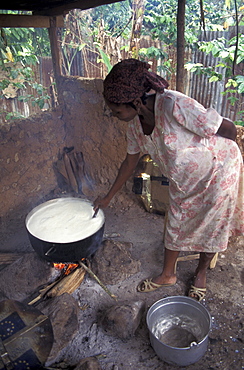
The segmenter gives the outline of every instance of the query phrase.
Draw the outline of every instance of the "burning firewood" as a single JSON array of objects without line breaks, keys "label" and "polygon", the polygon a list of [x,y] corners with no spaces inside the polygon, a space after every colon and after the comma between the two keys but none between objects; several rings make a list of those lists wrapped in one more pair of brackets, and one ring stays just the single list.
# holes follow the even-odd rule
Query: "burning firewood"
[{"label": "burning firewood", "polygon": [[67,293],[71,294],[75,289],[77,289],[83,280],[86,272],[82,267],[78,267],[69,274],[67,275],[62,276],[54,282],[39,291],[39,295],[30,302],[27,304],[32,305],[38,302],[39,300],[44,299],[47,297],[51,297],[58,296],[66,292]]},{"label": "burning firewood", "polygon": [[98,283],[110,297],[116,300],[118,298],[108,290],[108,289],[91,270],[90,268],[80,261],[78,266],[73,271],[66,275],[62,275],[59,279],[39,291],[39,295],[28,304],[32,305],[42,299],[54,297],[59,296],[65,293],[71,294],[79,287],[85,276],[87,271]]},{"label": "burning firewood", "polygon": [[66,276],[57,284],[50,290],[47,292],[46,296],[48,297],[52,297],[61,295],[64,293],[72,294],[80,285],[84,278],[86,271],[81,266],[80,268],[76,268],[73,272]]}]

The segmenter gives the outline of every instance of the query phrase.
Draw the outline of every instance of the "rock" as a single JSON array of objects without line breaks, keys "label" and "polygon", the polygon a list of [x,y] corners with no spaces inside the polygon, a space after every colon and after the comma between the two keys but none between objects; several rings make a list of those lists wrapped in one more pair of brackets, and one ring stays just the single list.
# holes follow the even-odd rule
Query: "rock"
[{"label": "rock", "polygon": [[54,341],[52,349],[47,360],[47,366],[54,363],[57,359],[61,352],[70,342],[77,333],[78,329],[78,316],[79,308],[78,304],[75,299],[69,294],[65,293],[50,300],[45,301],[38,305],[38,309],[43,313],[48,316],[51,322],[53,330],[54,337]]},{"label": "rock", "polygon": [[139,325],[143,314],[145,309],[145,303],[142,301],[137,301],[133,302],[130,302],[126,304],[116,305],[109,308],[102,314],[101,323],[102,327],[107,334],[119,337],[120,339],[125,340],[129,339],[134,336],[135,332]]},{"label": "rock", "polygon": [[133,244],[128,242],[122,242],[111,240],[104,240],[101,246],[96,253],[92,262],[92,270],[101,280],[104,284],[113,285],[123,281],[127,278],[135,274],[140,271],[140,267],[141,265],[140,261],[137,261],[132,258],[129,250]]},{"label": "rock", "polygon": [[5,294],[0,291],[0,302],[6,300],[7,298]]},{"label": "rock", "polygon": [[1,294],[9,299],[15,300],[22,301],[28,298],[32,294],[40,287],[47,284],[52,281],[54,269],[47,261],[41,260],[35,252],[31,253],[28,253],[23,256],[22,257],[0,271],[1,290]]},{"label": "rock", "polygon": [[79,362],[79,364],[73,369],[76,370],[100,370],[102,369],[98,360],[96,357],[88,357],[83,359]]}]

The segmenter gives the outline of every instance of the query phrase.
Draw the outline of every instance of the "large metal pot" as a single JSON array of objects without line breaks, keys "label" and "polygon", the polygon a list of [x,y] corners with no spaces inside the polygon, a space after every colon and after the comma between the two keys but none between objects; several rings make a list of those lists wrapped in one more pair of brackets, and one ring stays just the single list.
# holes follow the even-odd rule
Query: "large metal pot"
[{"label": "large metal pot", "polygon": [[62,198],[54,199],[41,204],[36,207],[27,215],[25,224],[32,247],[40,257],[50,262],[75,262],[79,261],[83,258],[88,258],[95,253],[101,243],[103,236],[105,221],[103,210],[98,211],[97,215],[93,218],[94,211],[92,203],[87,200],[73,197]]},{"label": "large metal pot", "polygon": [[208,341],[208,336],[211,325],[211,317],[209,313],[203,305],[191,298],[182,296],[172,296],[158,301],[153,304],[148,311],[147,316],[147,324],[149,331],[151,344],[159,358],[170,364],[181,366],[187,366],[196,362],[204,355],[207,349]]}]

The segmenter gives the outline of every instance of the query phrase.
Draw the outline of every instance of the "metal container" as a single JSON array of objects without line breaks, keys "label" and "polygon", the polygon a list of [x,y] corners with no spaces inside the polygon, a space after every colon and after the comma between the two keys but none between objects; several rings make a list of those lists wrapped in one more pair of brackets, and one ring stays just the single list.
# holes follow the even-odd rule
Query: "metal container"
[{"label": "metal container", "polygon": [[[40,257],[50,262],[72,262],[76,263],[84,258],[88,258],[94,254],[101,244],[103,237],[105,222],[104,212],[100,208],[98,214],[93,219],[94,212],[92,203],[87,200],[71,197],[50,200],[34,208],[26,217],[26,227],[31,244],[33,248]],[[70,233],[73,227],[74,223],[77,224],[74,234]],[[72,216],[68,211],[72,206]],[[35,221],[35,229],[32,222]],[[40,231],[44,229],[45,233]],[[85,237],[80,236],[85,234]],[[45,229],[43,226],[45,222]],[[57,230],[59,231],[57,236]]]},{"label": "metal container", "polygon": [[39,310],[25,303],[12,300],[5,300],[0,302],[0,370],[9,369],[15,370],[26,369],[39,370],[44,369],[44,365],[50,353],[53,343],[54,338],[53,331],[50,319]]},{"label": "metal container", "polygon": [[181,366],[187,366],[196,362],[204,355],[207,349],[208,341],[208,336],[211,326],[211,316],[205,307],[200,303],[190,297],[180,296],[173,296],[159,300],[152,305],[148,311],[146,320],[150,335],[151,345],[160,359],[170,364]]}]

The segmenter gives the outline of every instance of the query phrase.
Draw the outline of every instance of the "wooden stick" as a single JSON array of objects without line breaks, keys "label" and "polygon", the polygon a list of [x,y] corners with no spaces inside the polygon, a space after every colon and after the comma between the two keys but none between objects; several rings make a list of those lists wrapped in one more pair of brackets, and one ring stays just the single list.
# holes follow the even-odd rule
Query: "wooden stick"
[{"label": "wooden stick", "polygon": [[61,280],[59,279],[54,282],[50,284],[46,287],[40,290],[39,292],[40,294],[38,296],[28,303],[28,305],[31,305],[35,303],[41,299],[42,298],[43,298],[46,293]]},{"label": "wooden stick", "polygon": [[10,264],[23,256],[25,254],[19,253],[0,253],[0,264]]},{"label": "wooden stick", "polygon": [[198,254],[194,254],[183,256],[177,258],[174,269],[174,273],[176,273],[177,265],[178,262],[183,261],[187,261],[192,260],[199,259],[200,255],[199,252]]},{"label": "wooden stick", "polygon": [[72,168],[70,159],[66,153],[64,153],[63,156],[65,167],[68,175],[69,183],[73,190],[77,193],[78,193],[78,187],[76,179]]},{"label": "wooden stick", "polygon": [[177,262],[182,261],[187,261],[192,260],[199,259],[200,255],[199,252],[198,254],[194,254],[183,256],[177,258]]},{"label": "wooden stick", "polygon": [[110,297],[116,300],[117,300],[117,297],[109,291],[109,290],[100,280],[92,271],[90,268],[89,268],[84,264],[80,261],[79,260],[79,264],[93,277],[104,290]]},{"label": "wooden stick", "polygon": [[[176,272],[177,263],[181,261],[188,261],[198,259],[200,258],[200,254],[199,253],[197,254],[193,254],[180,257],[178,257],[176,262],[174,271]],[[215,268],[217,261],[218,257],[218,253],[216,253],[212,260],[211,260],[209,268],[211,269]]]},{"label": "wooden stick", "polygon": [[210,268],[211,269],[215,268],[217,262],[218,256],[218,252],[217,252],[212,259],[210,263],[209,269]]},{"label": "wooden stick", "polygon": [[164,223],[163,238],[163,243],[165,239],[166,229],[167,224],[168,220],[168,211],[166,211],[165,214]]}]

